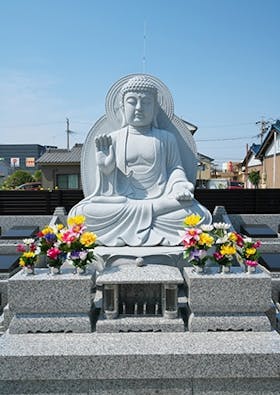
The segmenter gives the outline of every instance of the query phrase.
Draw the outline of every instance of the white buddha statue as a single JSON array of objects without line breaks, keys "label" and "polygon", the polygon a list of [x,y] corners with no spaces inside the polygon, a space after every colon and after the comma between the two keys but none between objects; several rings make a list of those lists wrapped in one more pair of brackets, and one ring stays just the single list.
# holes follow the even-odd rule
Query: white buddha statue
[{"label": "white buddha statue", "polygon": [[96,136],[94,141],[95,145],[93,167],[92,172],[84,169],[87,177],[94,177],[95,189],[69,212],[69,216],[81,214],[85,216],[88,229],[96,233],[100,244],[108,246],[155,246],[160,245],[171,246],[176,245],[180,242],[179,231],[183,229],[182,222],[186,215],[193,213],[200,214],[203,223],[211,223],[211,215],[208,210],[197,202],[193,196],[194,186],[188,179],[181,161],[177,138],[172,132],[158,128],[157,117],[160,107],[158,101],[158,90],[152,79],[145,75],[138,75],[127,80],[119,90],[119,95],[121,99],[122,127],[118,130]]}]

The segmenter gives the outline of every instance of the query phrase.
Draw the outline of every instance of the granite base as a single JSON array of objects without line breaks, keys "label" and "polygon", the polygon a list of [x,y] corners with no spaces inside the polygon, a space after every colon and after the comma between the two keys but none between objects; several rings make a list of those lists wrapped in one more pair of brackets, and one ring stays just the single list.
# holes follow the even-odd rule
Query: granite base
[{"label": "granite base", "polygon": [[84,333],[92,331],[90,315],[81,313],[71,314],[17,314],[13,317],[9,326],[9,332],[12,334],[37,333],[46,333],[50,332],[55,333],[63,332]]},{"label": "granite base", "polygon": [[280,381],[279,361],[280,357],[280,336],[276,332],[254,333],[185,333],[135,333],[101,334],[97,333],[85,334],[38,334],[12,335],[6,332],[0,339],[0,394],[41,395],[45,394],[108,395],[144,394],[175,395],[187,394],[198,395],[279,395]]},{"label": "granite base", "polygon": [[96,331],[100,333],[105,333],[134,332],[184,332],[185,330],[184,322],[181,318],[171,319],[167,319],[163,317],[119,317],[116,319],[111,320],[99,318],[96,324]]},{"label": "granite base", "polygon": [[194,332],[224,331],[249,331],[260,332],[271,331],[271,324],[266,314],[222,314],[218,315],[212,314],[193,314],[193,313],[189,315],[188,326],[189,331]]}]

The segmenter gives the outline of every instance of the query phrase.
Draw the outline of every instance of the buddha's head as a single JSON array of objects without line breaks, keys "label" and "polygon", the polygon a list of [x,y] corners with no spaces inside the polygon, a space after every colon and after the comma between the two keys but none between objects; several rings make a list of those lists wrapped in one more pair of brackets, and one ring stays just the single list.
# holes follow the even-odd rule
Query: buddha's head
[{"label": "buddha's head", "polygon": [[136,127],[142,127],[153,126],[157,127],[157,123],[156,119],[158,111],[157,88],[149,78],[145,76],[137,76],[128,80],[128,82],[124,84],[121,90],[121,106],[123,118],[122,126],[130,125]]}]

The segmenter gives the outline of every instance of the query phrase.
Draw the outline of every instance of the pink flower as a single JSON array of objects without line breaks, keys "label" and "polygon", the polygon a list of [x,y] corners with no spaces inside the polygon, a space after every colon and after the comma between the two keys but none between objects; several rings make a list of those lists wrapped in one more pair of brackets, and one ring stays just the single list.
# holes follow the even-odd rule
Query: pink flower
[{"label": "pink flower", "polygon": [[218,261],[222,259],[223,257],[223,255],[219,252],[215,252],[213,255],[216,261]]},{"label": "pink flower", "polygon": [[86,228],[87,227],[83,224],[78,224],[74,225],[71,229],[70,227],[70,231],[72,231],[72,232],[77,234],[80,235],[83,233]]},{"label": "pink flower", "polygon": [[256,241],[253,245],[254,248],[259,248],[261,246],[261,242],[260,241]]},{"label": "pink flower", "polygon": [[75,234],[71,229],[69,230],[68,230],[62,234],[62,241],[68,244],[69,245],[74,241],[76,240],[77,236],[76,232]]},{"label": "pink flower", "polygon": [[50,248],[47,252],[47,256],[51,259],[56,260],[60,254],[61,252],[57,247],[54,247]]},{"label": "pink flower", "polygon": [[250,260],[245,260],[245,264],[248,266],[255,267],[259,264],[257,263],[259,262]]},{"label": "pink flower", "polygon": [[241,235],[235,232],[236,238],[237,238],[236,242],[238,246],[242,247],[244,245],[244,241]]},{"label": "pink flower", "polygon": [[202,232],[202,230],[194,228],[190,228],[192,229],[187,229],[183,237],[182,241],[185,247],[189,247],[194,245],[199,239],[199,234],[203,233]]},{"label": "pink flower", "polygon": [[18,252],[26,252],[26,248],[25,248],[24,244],[18,244],[16,250]]}]

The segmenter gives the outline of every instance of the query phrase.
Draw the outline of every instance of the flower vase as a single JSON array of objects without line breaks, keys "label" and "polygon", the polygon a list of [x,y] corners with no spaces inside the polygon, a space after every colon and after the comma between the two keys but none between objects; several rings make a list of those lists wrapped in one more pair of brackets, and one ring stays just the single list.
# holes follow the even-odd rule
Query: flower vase
[{"label": "flower vase", "polygon": [[33,266],[25,266],[25,274],[28,275],[34,275],[35,273],[35,267]]},{"label": "flower vase", "polygon": [[50,269],[50,270],[51,275],[56,275],[61,273],[61,267],[55,267],[51,266]]},{"label": "flower vase", "polygon": [[229,274],[231,270],[231,266],[229,265],[222,265],[221,269],[221,273],[224,274]]},{"label": "flower vase", "polygon": [[77,274],[82,275],[80,274],[85,274],[86,272],[86,266],[82,266],[84,267],[77,267],[76,270]]},{"label": "flower vase", "polygon": [[200,274],[204,273],[204,266],[194,265],[193,264],[193,269],[195,273]]},{"label": "flower vase", "polygon": [[252,274],[256,272],[256,266],[249,266],[248,264],[247,269],[247,273],[248,275]]}]

